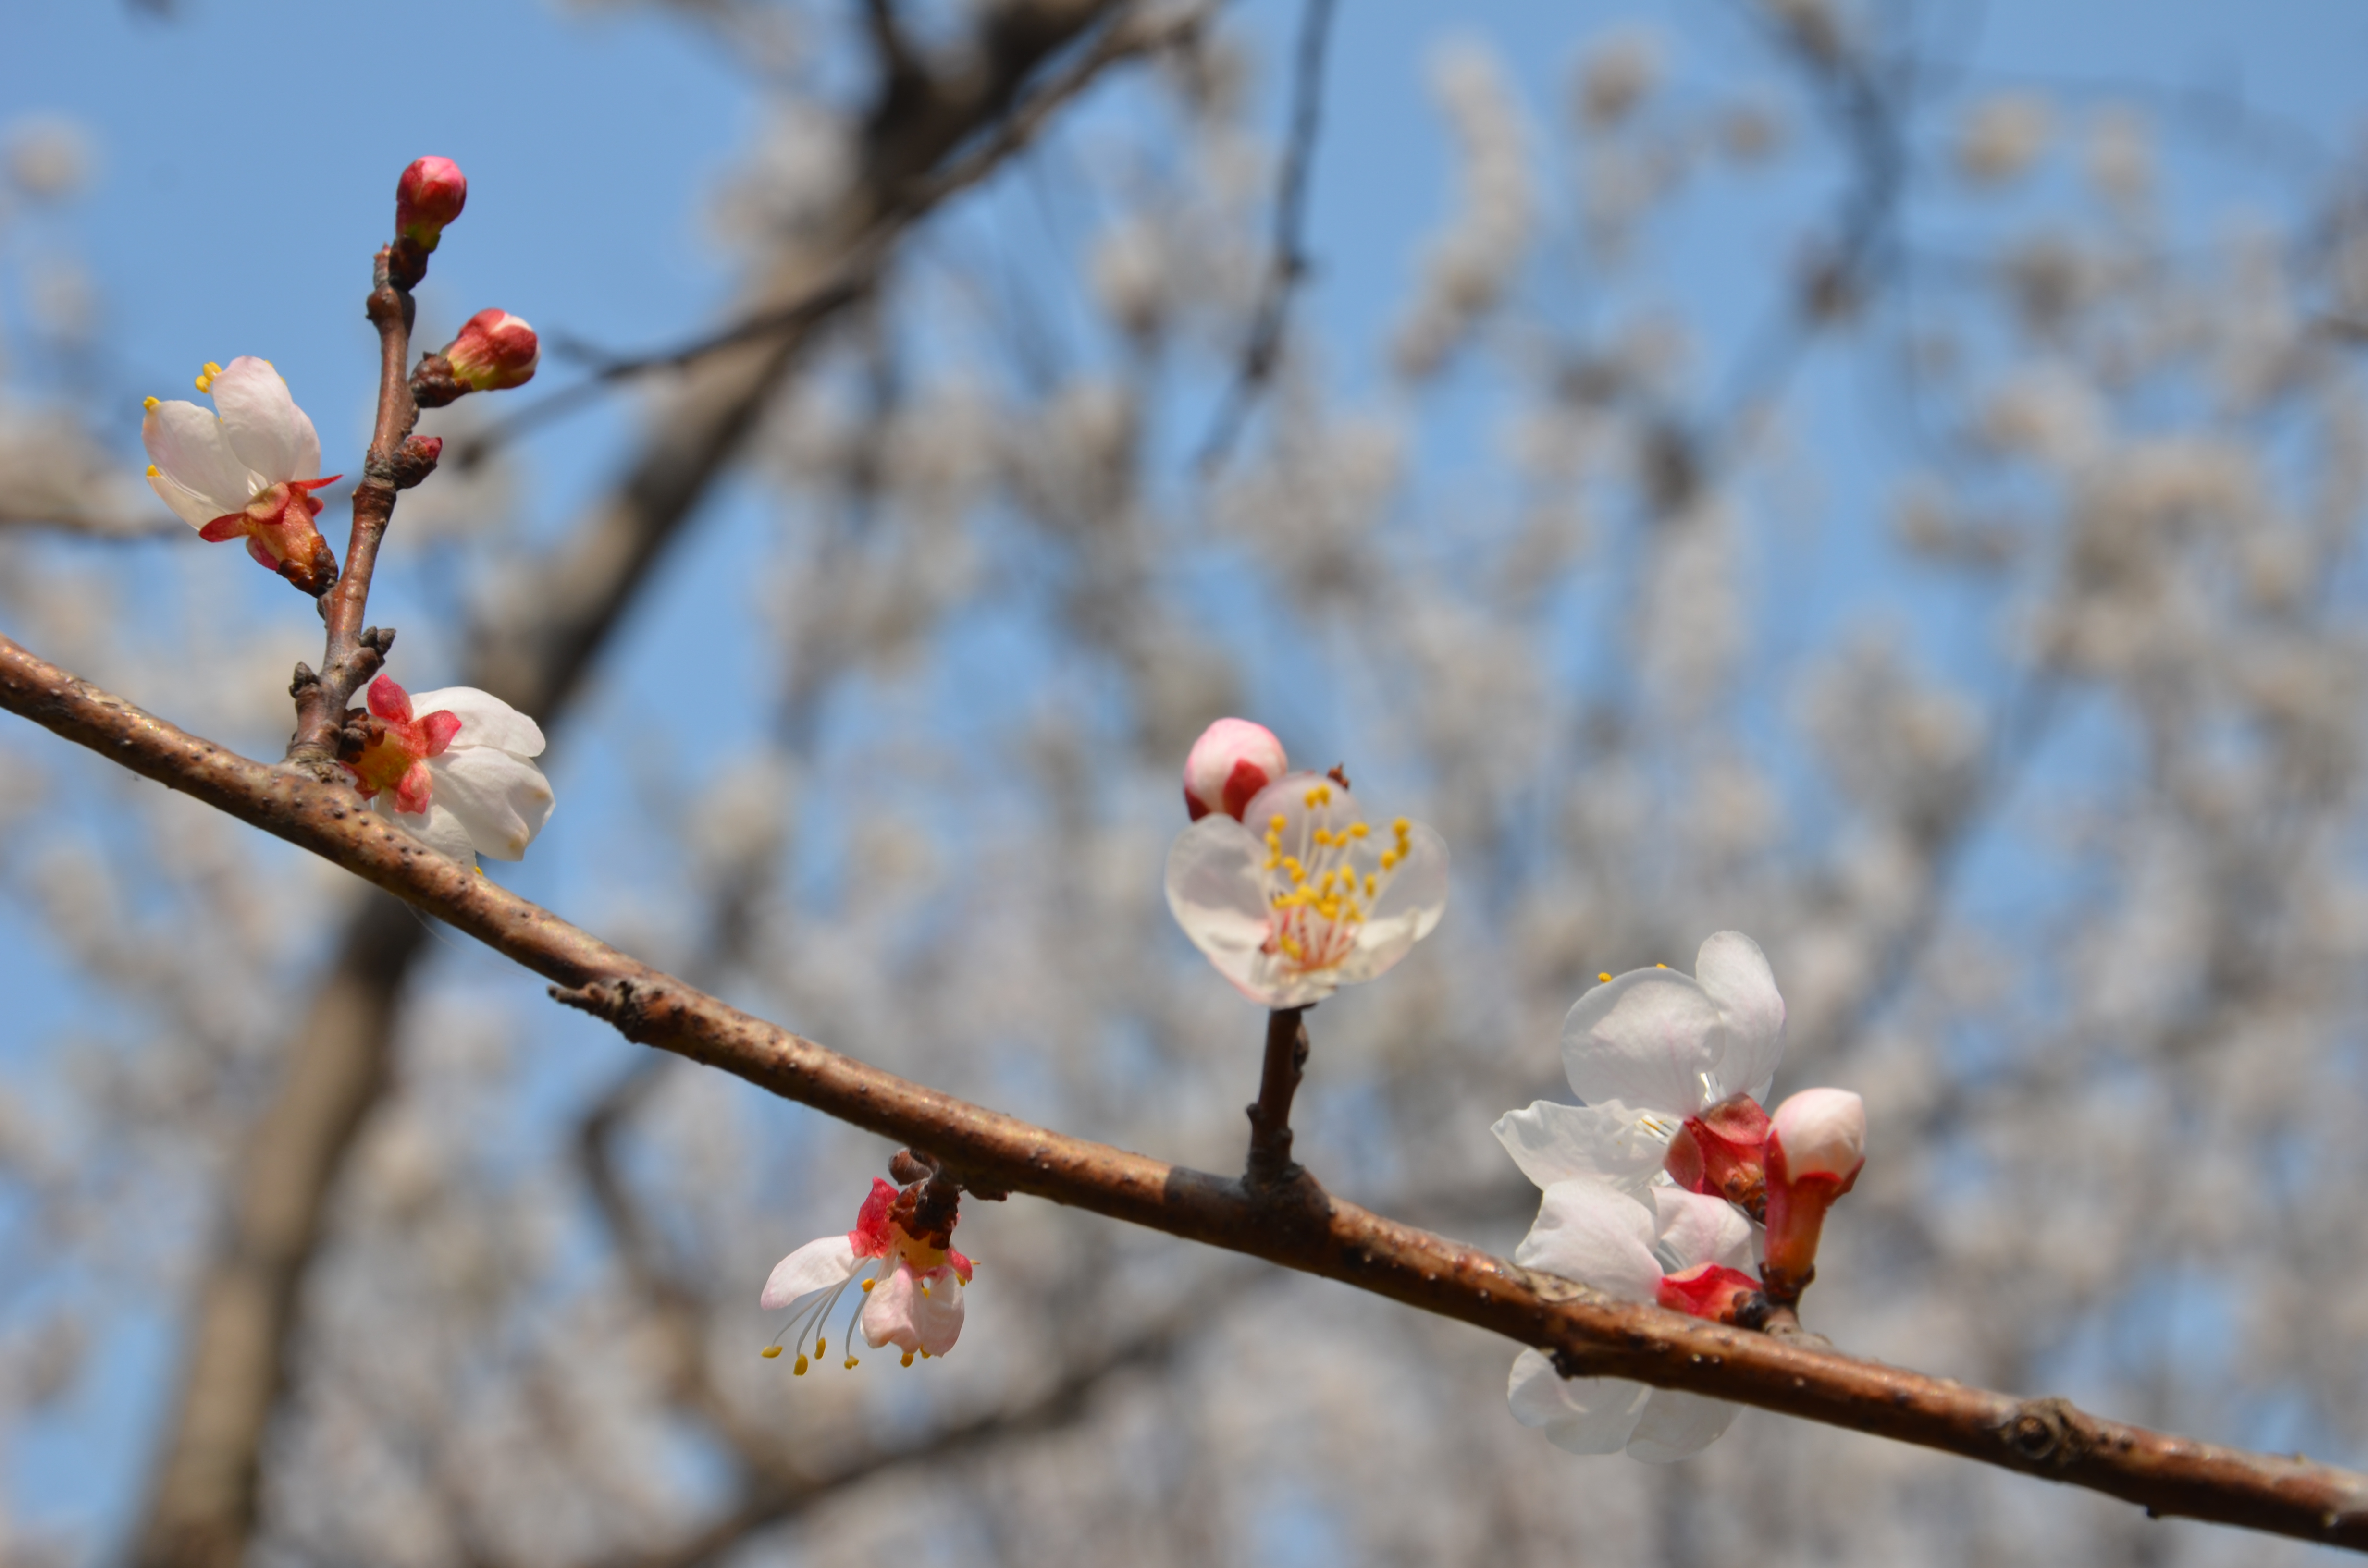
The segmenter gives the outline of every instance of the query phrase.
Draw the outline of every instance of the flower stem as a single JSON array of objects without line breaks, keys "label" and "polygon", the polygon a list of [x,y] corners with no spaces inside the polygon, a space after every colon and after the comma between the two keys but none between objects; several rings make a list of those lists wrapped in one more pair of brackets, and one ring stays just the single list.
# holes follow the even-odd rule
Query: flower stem
[{"label": "flower stem", "polygon": [[1290,1158],[1293,1137],[1290,1125],[1291,1107],[1310,1051],[1304,1006],[1272,1010],[1269,1016],[1258,1099],[1247,1108],[1252,1130],[1244,1182],[1250,1187],[1269,1187],[1288,1183],[1303,1173]]}]

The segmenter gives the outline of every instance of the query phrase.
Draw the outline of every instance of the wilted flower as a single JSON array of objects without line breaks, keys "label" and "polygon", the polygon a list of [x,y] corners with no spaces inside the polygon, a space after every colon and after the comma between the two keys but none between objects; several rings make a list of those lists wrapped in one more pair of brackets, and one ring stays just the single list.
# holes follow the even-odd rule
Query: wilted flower
[{"label": "wilted flower", "polygon": [[210,542],[245,535],[251,557],[316,597],[334,585],[338,571],[333,553],[314,524],[322,504],[311,494],[338,477],[320,478],[320,440],[308,416],[294,403],[284,381],[267,360],[239,356],[226,368],[209,362],[194,384],[212,397],[218,415],[189,402],[146,399],[142,437],[151,460],[146,478],[161,499]]},{"label": "wilted flower", "polygon": [[1300,772],[1276,780],[1250,799],[1239,821],[1219,810],[1203,816],[1179,835],[1168,858],[1165,884],[1171,910],[1190,938],[1246,996],[1272,1009],[1317,1002],[1343,984],[1368,980],[1390,968],[1439,923],[1447,898],[1448,851],[1435,831],[1400,817],[1382,830],[1369,823],[1344,781],[1322,775]]},{"label": "wilted flower", "polygon": [[[804,1343],[813,1335],[812,1357],[820,1358],[828,1349],[822,1327],[849,1284],[861,1278],[860,1326],[871,1347],[894,1345],[903,1351],[903,1364],[947,1353],[958,1339],[964,1314],[963,1290],[974,1273],[972,1262],[950,1244],[956,1213],[951,1204],[934,1205],[927,1196],[929,1184],[917,1182],[903,1189],[876,1177],[851,1232],[811,1241],[787,1256],[773,1268],[759,1300],[764,1310],[777,1310],[824,1291],[811,1309],[797,1314],[763,1354],[777,1357],[785,1339],[799,1349],[791,1370],[802,1376],[811,1365]],[[842,1365],[850,1369],[860,1364],[850,1346]],[[852,1315],[844,1335],[851,1336],[856,1323]]]},{"label": "wilted flower", "polygon": [[[1637,1193],[1585,1176],[1547,1187],[1537,1220],[1513,1256],[1520,1265],[1593,1286],[1608,1294],[1724,1322],[1746,1321],[1761,1303],[1753,1276],[1755,1227],[1725,1200],[1658,1185]],[[1620,1380],[1561,1377],[1547,1356],[1530,1348],[1516,1358],[1508,1386],[1513,1415],[1568,1451],[1590,1455],[1625,1449],[1638,1460],[1665,1463],[1700,1451],[1725,1431],[1737,1411],[1733,1403]]]},{"label": "wilted flower", "polygon": [[368,687],[368,715],[359,727],[360,744],[340,757],[363,794],[399,826],[440,852],[472,865],[476,854],[517,861],[547,821],[555,803],[548,781],[532,759],[545,745],[536,722],[489,694],[462,686],[412,695],[384,674]]}]

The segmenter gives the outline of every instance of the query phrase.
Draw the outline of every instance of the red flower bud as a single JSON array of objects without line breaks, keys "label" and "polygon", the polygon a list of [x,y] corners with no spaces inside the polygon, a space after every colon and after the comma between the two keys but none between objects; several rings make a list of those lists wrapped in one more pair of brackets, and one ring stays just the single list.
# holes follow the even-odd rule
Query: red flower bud
[{"label": "red flower bud", "polygon": [[1765,1110],[1747,1095],[1736,1095],[1706,1108],[1700,1115],[1687,1119],[1670,1143],[1664,1166],[1673,1180],[1687,1190],[1725,1198],[1756,1219],[1763,1218],[1765,1204],[1765,1145],[1771,1122]]},{"label": "red flower bud", "polygon": [[1248,803],[1258,793],[1287,772],[1284,750],[1278,739],[1264,727],[1240,719],[1227,718],[1215,721],[1194,744],[1185,763],[1183,790],[1190,817],[1196,822],[1211,812],[1222,812],[1239,820]]},{"label": "red flower bud", "polygon": [[1844,1090],[1815,1089],[1795,1094],[1780,1106],[1771,1119],[1766,1152],[1766,1231],[1763,1277],[1770,1300],[1782,1306],[1794,1303],[1812,1278],[1823,1221],[1831,1204],[1850,1190],[1864,1163],[1865,1115],[1861,1097]]},{"label": "red flower bud", "polygon": [[472,316],[453,342],[441,352],[456,380],[474,391],[504,390],[523,384],[532,378],[539,359],[539,341],[533,329],[520,318],[492,307]]},{"label": "red flower bud", "polygon": [[397,185],[396,233],[413,242],[422,252],[432,252],[438,246],[442,228],[459,217],[466,200],[467,182],[461,171],[450,159],[428,155],[414,161],[404,172]]}]

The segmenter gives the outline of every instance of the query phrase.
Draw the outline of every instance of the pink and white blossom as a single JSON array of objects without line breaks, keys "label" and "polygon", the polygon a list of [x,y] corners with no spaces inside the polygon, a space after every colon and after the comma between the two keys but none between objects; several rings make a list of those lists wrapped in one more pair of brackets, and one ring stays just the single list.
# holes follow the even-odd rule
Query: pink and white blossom
[{"label": "pink and white blossom", "polygon": [[338,476],[320,477],[320,444],[314,427],[271,364],[256,357],[238,357],[227,368],[209,362],[195,384],[212,397],[215,412],[186,401],[146,400],[142,435],[150,460],[147,481],[161,499],[210,542],[245,536],[251,557],[312,595],[325,593],[337,578],[336,562],[314,523],[323,504],[312,494]]},{"label": "pink and white blossom", "polygon": [[[809,1368],[808,1338],[814,1358],[825,1355],[829,1344],[822,1327],[849,1285],[860,1281],[864,1296],[859,1320],[853,1318],[845,1333],[851,1335],[857,1320],[870,1346],[894,1346],[903,1352],[903,1363],[947,1354],[959,1336],[964,1315],[963,1290],[973,1276],[973,1263],[951,1245],[951,1218],[943,1233],[932,1234],[918,1220],[920,1184],[903,1189],[876,1177],[851,1232],[810,1241],[783,1258],[773,1269],[761,1294],[760,1306],[770,1312],[813,1298],[814,1305],[795,1315],[765,1355],[778,1356],[784,1339],[798,1349],[792,1370],[802,1376]],[[859,1364],[850,1346],[843,1364],[850,1369]]]},{"label": "pink and white blossom", "polygon": [[555,801],[547,779],[532,759],[543,751],[544,739],[535,722],[484,691],[460,686],[411,695],[388,676],[380,675],[368,689],[361,748],[342,759],[365,798],[408,833],[448,856],[472,865],[479,853],[501,860],[518,860],[549,819]]},{"label": "pink and white blossom", "polygon": [[1448,889],[1449,851],[1435,831],[1400,816],[1384,826],[1372,823],[1344,782],[1304,771],[1277,779],[1250,799],[1238,820],[1223,810],[1210,810],[1178,837],[1168,858],[1165,884],[1171,911],[1188,936],[1225,978],[1250,999],[1272,1009],[1319,1002],[1341,985],[1368,980],[1389,969],[1436,926],[1444,911]]},{"label": "pink and white blossom", "polygon": [[1287,759],[1280,740],[1263,726],[1241,719],[1226,718],[1213,722],[1190,748],[1184,767],[1183,790],[1190,818],[1196,822],[1213,812],[1239,820],[1251,800],[1287,771]]},{"label": "pink and white blossom", "polygon": [[1493,1130],[1516,1164],[1542,1187],[1584,1176],[1635,1190],[1665,1174],[1691,1190],[1714,1194],[1756,1210],[1760,1196],[1766,1116],[1760,1108],[1784,1050],[1785,1008],[1764,955],[1748,936],[1725,930],[1702,944],[1692,976],[1660,967],[1632,971],[1591,988],[1568,1011],[1561,1044],[1567,1078],[1581,1105],[1540,1101],[1499,1119]]},{"label": "pink and white blossom", "polygon": [[[1664,1184],[1632,1191],[1589,1176],[1555,1182],[1545,1190],[1537,1219],[1513,1257],[1520,1265],[1586,1284],[1622,1300],[1650,1303],[1731,1323],[1755,1305],[1759,1284],[1749,1272],[1756,1254],[1756,1227],[1727,1201]],[[1514,1416],[1567,1451],[1589,1455],[1625,1450],[1639,1460],[1662,1463],[1697,1453],[1724,1433],[1737,1411],[1732,1403],[1616,1379],[1563,1378],[1546,1355],[1531,1348],[1515,1358],[1508,1381],[1508,1398]]]},{"label": "pink and white blossom", "polygon": [[1833,1202],[1850,1190],[1864,1163],[1866,1123],[1863,1102],[1858,1095],[1839,1089],[1818,1088],[1798,1092],[1781,1104],[1771,1119],[1767,1158],[1767,1278],[1770,1297],[1784,1301],[1795,1301],[1813,1275],[1824,1217]]}]

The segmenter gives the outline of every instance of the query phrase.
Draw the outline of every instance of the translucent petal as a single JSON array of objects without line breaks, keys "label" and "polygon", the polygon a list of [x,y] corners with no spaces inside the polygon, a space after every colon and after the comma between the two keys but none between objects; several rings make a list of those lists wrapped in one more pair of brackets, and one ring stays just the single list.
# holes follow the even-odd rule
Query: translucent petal
[{"label": "translucent petal", "polygon": [[440,710],[452,711],[461,722],[461,729],[452,741],[455,746],[491,746],[526,757],[539,756],[545,748],[545,738],[534,721],[497,698],[473,687],[455,687],[412,694],[413,711],[421,714]]},{"label": "translucent petal", "polygon": [[1566,1015],[1562,1040],[1565,1070],[1574,1092],[1587,1104],[1620,1099],[1642,1110],[1686,1118],[1701,1109],[1725,1050],[1725,1028],[1719,1008],[1691,977],[1658,969],[1630,971],[1587,992]]},{"label": "translucent petal", "polygon": [[1537,1219],[1513,1256],[1518,1264],[1576,1280],[1627,1301],[1653,1301],[1664,1271],[1653,1250],[1656,1229],[1654,1210],[1638,1199],[1591,1178],[1562,1181],[1545,1189]]},{"label": "translucent petal", "polygon": [[211,502],[175,482],[159,469],[146,475],[149,485],[176,515],[201,530],[216,517],[226,514],[211,510]]},{"label": "translucent petal", "polygon": [[477,852],[500,860],[518,860],[548,820],[555,803],[548,781],[535,763],[496,747],[455,745],[424,764],[434,777],[434,803],[455,813]]},{"label": "translucent petal", "polygon": [[398,826],[435,850],[471,867],[476,864],[474,846],[465,826],[440,799],[432,799],[427,813],[405,813],[395,811],[392,790],[381,790],[371,804]]},{"label": "translucent petal", "polygon": [[1542,1188],[1569,1179],[1594,1178],[1634,1190],[1641,1189],[1661,1167],[1666,1156],[1666,1141],[1654,1135],[1623,1102],[1613,1101],[1587,1108],[1540,1100],[1525,1109],[1506,1113],[1491,1130],[1523,1173]]},{"label": "translucent petal", "polygon": [[[207,410],[185,401],[161,402],[144,415],[141,434],[151,461],[178,490],[199,498],[194,510],[175,509],[184,519],[200,527],[216,517],[242,510],[262,487],[227,444],[220,422]],[[173,494],[158,487],[168,505],[175,505]]]},{"label": "translucent petal", "polygon": [[1630,1456],[1645,1462],[1666,1463],[1687,1458],[1704,1449],[1729,1427],[1741,1408],[1733,1403],[1679,1391],[1656,1389],[1645,1403],[1626,1444]]},{"label": "translucent petal", "polygon": [[855,1274],[859,1266],[848,1235],[840,1233],[809,1242],[783,1258],[770,1273],[760,1298],[760,1308],[769,1311],[784,1307],[812,1292],[844,1283]]},{"label": "translucent petal", "polygon": [[1691,1192],[1670,1186],[1651,1187],[1648,1195],[1656,1211],[1656,1248],[1665,1273],[1674,1274],[1705,1262],[1748,1272],[1756,1264],[1757,1226],[1731,1203],[1722,1198]]},{"label": "translucent petal", "polygon": [[211,378],[211,391],[230,450],[267,485],[285,481],[317,478],[319,472],[320,440],[308,416],[294,403],[284,381],[266,360],[242,355]]},{"label": "translucent petal", "polygon": [[1516,1420],[1527,1426],[1543,1429],[1548,1439],[1567,1451],[1581,1454],[1606,1454],[1619,1451],[1626,1443],[1650,1390],[1645,1385],[1619,1380],[1587,1378],[1565,1380],[1555,1371],[1550,1359],[1536,1349],[1526,1349],[1517,1357],[1508,1378],[1508,1401]]},{"label": "translucent petal", "polygon": [[1694,974],[1702,990],[1719,1008],[1727,1028],[1726,1051],[1715,1074],[1724,1094],[1744,1093],[1764,1102],[1784,1050],[1785,1006],[1762,950],[1748,935],[1725,930],[1709,937],[1698,951]]},{"label": "translucent petal", "polygon": [[1241,823],[1219,813],[1201,818],[1178,837],[1167,859],[1165,885],[1169,906],[1180,927],[1215,967],[1247,994],[1270,1006],[1297,1005],[1279,998],[1273,963],[1259,961],[1271,926],[1261,868],[1267,851]]},{"label": "translucent petal", "polygon": [[908,1267],[899,1267],[869,1294],[860,1318],[866,1341],[874,1347],[892,1344],[905,1351],[926,1350],[932,1357],[944,1354],[957,1340],[965,1312],[961,1283],[950,1267],[934,1270],[924,1279]]},{"label": "translucent petal", "polygon": [[1417,824],[1410,826],[1407,854],[1381,892],[1368,918],[1358,932],[1358,953],[1341,966],[1343,982],[1366,980],[1387,970],[1436,927],[1443,915],[1448,897],[1449,854],[1442,839],[1427,825]]}]

